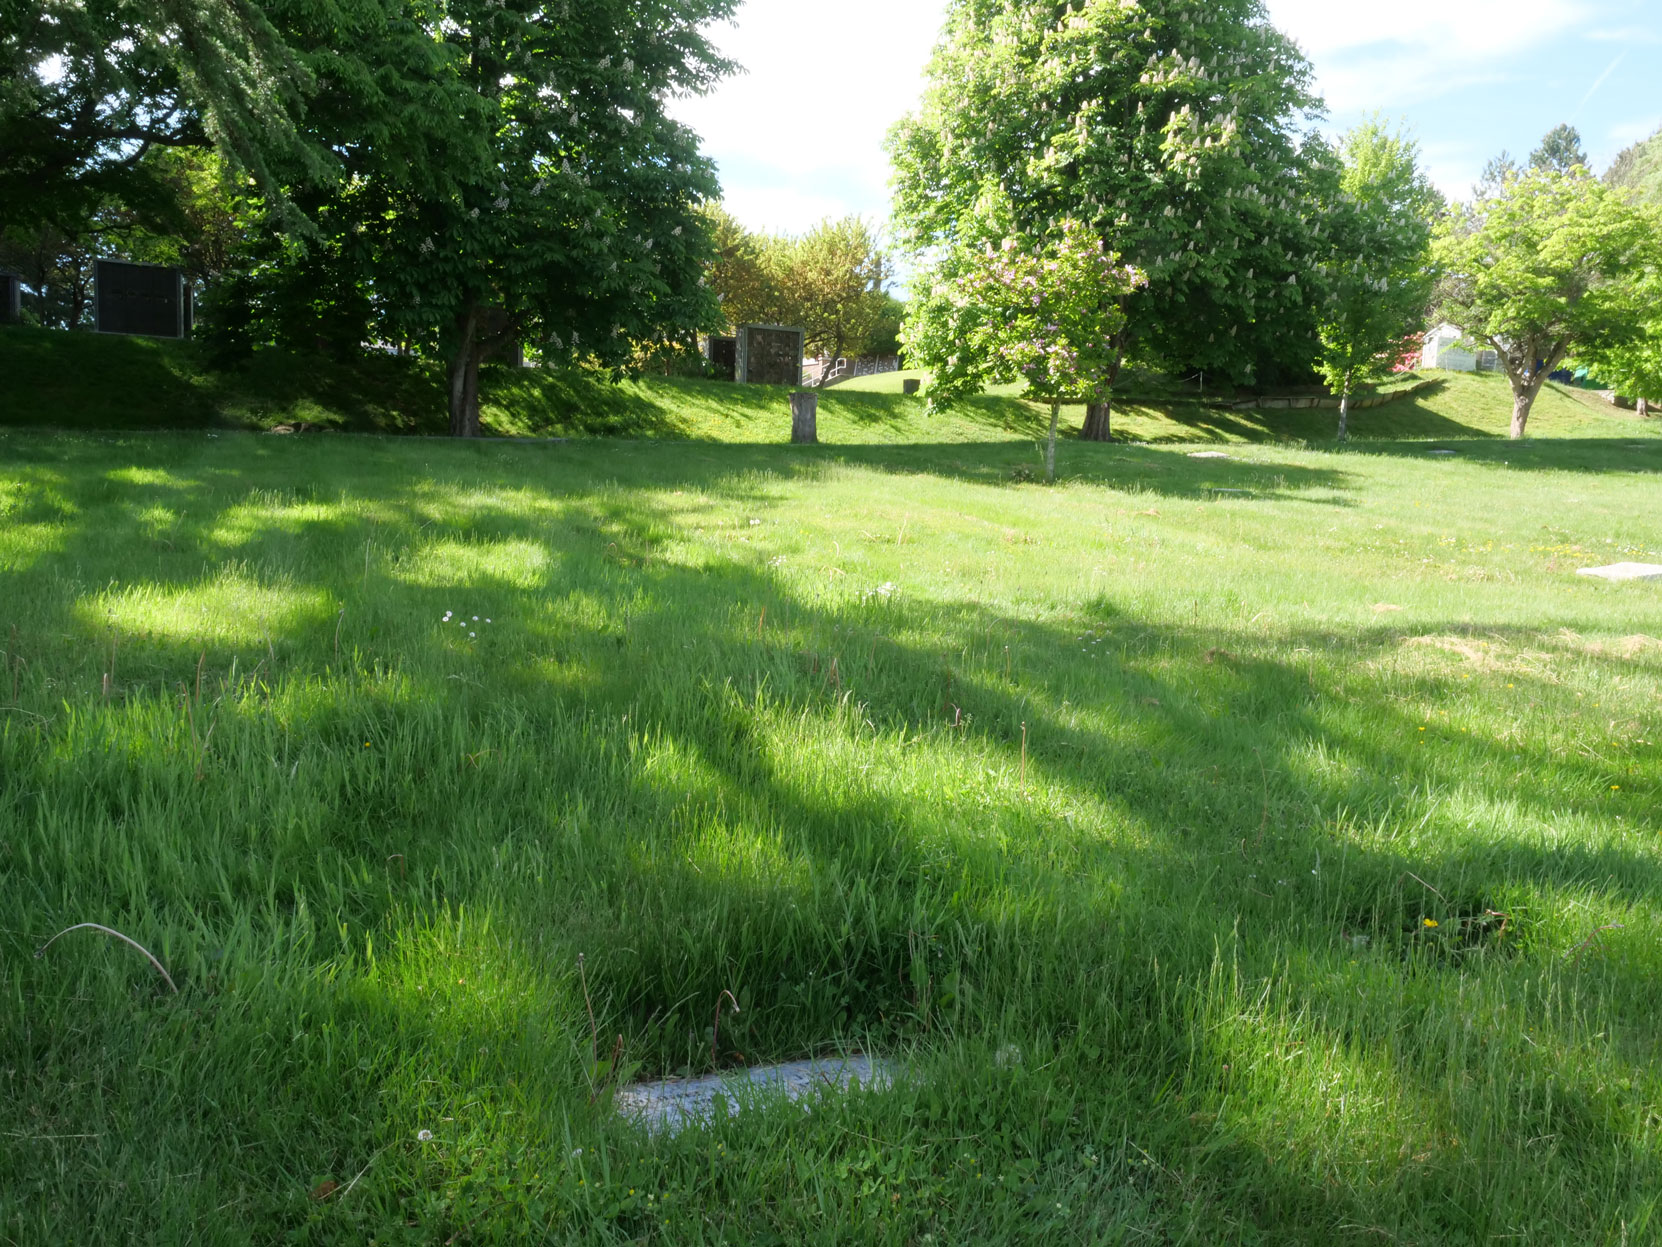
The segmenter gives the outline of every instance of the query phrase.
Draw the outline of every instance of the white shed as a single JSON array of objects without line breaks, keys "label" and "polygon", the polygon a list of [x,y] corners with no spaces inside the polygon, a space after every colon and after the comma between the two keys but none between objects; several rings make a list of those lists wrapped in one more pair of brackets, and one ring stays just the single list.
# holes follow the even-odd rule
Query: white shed
[{"label": "white shed", "polygon": [[1422,367],[1429,369],[1438,368],[1472,373],[1478,370],[1477,354],[1463,343],[1465,336],[1457,327],[1445,322],[1426,334],[1422,356]]}]

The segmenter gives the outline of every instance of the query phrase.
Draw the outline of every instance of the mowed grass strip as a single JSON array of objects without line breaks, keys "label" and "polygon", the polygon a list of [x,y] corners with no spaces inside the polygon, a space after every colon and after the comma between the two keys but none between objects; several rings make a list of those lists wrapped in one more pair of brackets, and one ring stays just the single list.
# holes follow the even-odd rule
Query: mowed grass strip
[{"label": "mowed grass strip", "polygon": [[[1662,558],[1661,449],[1630,439],[1465,447],[1449,460],[1405,442],[1340,455],[1258,444],[1213,461],[1158,447],[1064,446],[1058,488],[1020,483],[1031,447],[542,446],[192,434],[92,437],[0,434],[0,1068],[8,1111],[0,1157],[0,1235],[29,1242],[1483,1242],[1644,1243],[1657,1235],[1662,871],[1662,586],[1589,582],[1578,566]],[[898,1058],[911,1074],[894,1091],[760,1112],[655,1140],[614,1118],[612,1082],[853,1050]],[[175,995],[138,953],[92,930],[45,940],[78,922],[106,923],[157,954],[181,989]]]}]

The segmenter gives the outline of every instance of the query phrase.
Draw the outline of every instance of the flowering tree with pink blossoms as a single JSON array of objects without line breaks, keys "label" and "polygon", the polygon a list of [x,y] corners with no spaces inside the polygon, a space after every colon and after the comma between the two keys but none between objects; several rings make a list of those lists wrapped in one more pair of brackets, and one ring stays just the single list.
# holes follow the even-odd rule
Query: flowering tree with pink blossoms
[{"label": "flowering tree with pink blossoms", "polygon": [[929,400],[937,407],[993,384],[1027,381],[1029,396],[1051,403],[1051,416],[1046,454],[1047,479],[1054,480],[1056,440],[1060,407],[1064,401],[1105,403],[1120,363],[1114,340],[1125,322],[1124,297],[1148,283],[1143,273],[1106,249],[1097,233],[1078,220],[1063,220],[1053,238],[1043,243],[1009,235],[997,246],[959,256],[954,277],[936,286],[929,297],[945,315],[914,318],[912,323],[932,330],[907,341],[909,355],[934,371]]}]

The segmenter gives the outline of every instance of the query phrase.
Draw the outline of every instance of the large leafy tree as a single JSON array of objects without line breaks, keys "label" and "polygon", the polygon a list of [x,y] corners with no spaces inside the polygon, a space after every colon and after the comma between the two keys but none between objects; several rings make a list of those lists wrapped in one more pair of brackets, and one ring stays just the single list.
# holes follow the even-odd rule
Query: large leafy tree
[{"label": "large leafy tree", "polygon": [[[950,286],[962,275],[954,268],[1009,232],[1044,237],[1065,217],[1078,216],[1150,278],[1146,288],[1125,296],[1125,321],[1113,344],[1117,362],[1131,355],[1184,372],[1198,370],[1243,383],[1307,374],[1318,349],[1309,286],[1318,282],[1326,229],[1321,206],[1333,193],[1337,172],[1324,144],[1306,141],[1299,126],[1320,104],[1311,92],[1309,66],[1295,46],[1271,25],[1259,0],[1226,0],[1205,6],[1173,0],[953,0],[921,112],[898,125],[889,140],[896,170],[896,216],[902,242],[924,259],[924,283]],[[1084,436],[1107,437],[1109,416],[1105,402],[1090,410]],[[913,319],[940,313],[940,299],[916,302]]]},{"label": "large leafy tree", "polygon": [[1372,120],[1349,132],[1339,146],[1344,162],[1340,194],[1327,215],[1331,249],[1327,264],[1327,293],[1320,312],[1320,373],[1340,398],[1338,438],[1346,438],[1350,398],[1355,387],[1388,374],[1400,355],[1400,342],[1423,316],[1431,293],[1429,258],[1433,216],[1442,207],[1442,198],[1419,168],[1417,145]]},{"label": "large leafy tree", "polygon": [[344,170],[339,183],[307,203],[322,241],[290,246],[263,266],[269,304],[305,312],[283,289],[310,269],[340,313],[335,330],[353,350],[365,334],[438,354],[448,364],[451,431],[463,437],[479,433],[479,367],[492,353],[515,343],[534,344],[548,358],[586,358],[621,367],[642,343],[678,337],[715,319],[715,298],[701,283],[709,253],[708,231],[696,208],[717,193],[714,171],[691,131],[668,116],[672,96],[705,89],[728,69],[701,32],[703,24],[731,13],[735,0],[387,0],[348,38],[309,0],[269,0],[284,7],[283,28],[321,85],[305,122]]},{"label": "large leafy tree", "polygon": [[1443,218],[1433,253],[1443,275],[1438,300],[1441,317],[1496,349],[1510,379],[1513,396],[1512,437],[1523,438],[1532,406],[1548,375],[1570,354],[1609,350],[1632,340],[1647,322],[1642,279],[1657,264],[1658,234],[1653,218],[1627,201],[1626,196],[1577,169],[1569,174],[1537,169],[1509,179],[1500,193]]},{"label": "large leafy tree", "polygon": [[801,236],[775,240],[766,256],[776,284],[785,297],[787,320],[802,327],[807,352],[833,360],[863,350],[879,333],[892,305],[884,289],[890,275],[887,257],[866,221],[853,217],[824,220]]},{"label": "large leafy tree", "polygon": [[802,327],[807,353],[832,358],[895,347],[898,303],[884,289],[891,275],[889,259],[871,227],[861,217],[827,218],[802,235],[773,235],[750,232],[717,204],[702,213],[710,225],[715,252],[707,281],[718,297],[726,324],[771,323]]}]

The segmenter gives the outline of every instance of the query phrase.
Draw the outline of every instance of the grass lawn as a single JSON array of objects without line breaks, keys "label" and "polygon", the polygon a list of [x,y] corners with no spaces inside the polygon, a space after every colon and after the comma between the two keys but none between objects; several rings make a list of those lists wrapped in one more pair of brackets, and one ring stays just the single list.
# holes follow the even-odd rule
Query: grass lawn
[{"label": "grass lawn", "polygon": [[[1055,489],[1011,479],[1034,461],[1027,442],[841,447],[481,443],[207,433],[51,434],[0,430],[0,1033],[0,1241],[27,1243],[1633,1243],[1662,1235],[1662,713],[1662,584],[1605,585],[1573,574],[1588,563],[1662,558],[1662,439],[1465,441],[1451,459],[1382,440],[1342,453],[1253,444],[1211,461],[1168,447],[1064,445]],[[859,1050],[904,1062],[901,1087],[650,1139],[608,1108],[612,1078],[703,1072],[721,1066]],[[176,995],[138,952],[94,931],[52,934],[82,921],[118,928],[166,963]]]},{"label": "grass lawn", "polygon": [[[213,370],[194,344],[13,328],[0,330],[0,427],[70,427],[82,430],[255,429],[302,424],[338,431],[438,435],[448,431],[440,370],[416,360],[381,357],[347,363],[268,350],[229,371]],[[588,374],[490,366],[482,378],[482,418],[488,436],[530,438],[620,438],[775,444],[789,439],[787,389],[647,377],[619,384]],[[1033,445],[1045,437],[1049,408],[1023,400],[1014,386],[998,389],[943,414],[927,415],[924,400],[901,395],[902,380],[920,373],[901,373],[842,382],[821,394],[819,430],[822,441],[840,445],[950,445],[1019,439]],[[1138,398],[1149,380],[1137,377],[1114,409],[1115,436],[1126,442],[1156,444],[1197,440],[1331,444],[1338,417],[1332,410],[1234,411],[1171,395]],[[1509,390],[1499,375],[1428,373],[1437,385],[1414,399],[1352,414],[1352,434],[1361,441],[1504,439],[1511,416]],[[1530,426],[1532,437],[1583,438],[1651,436],[1645,423],[1580,391],[1550,385],[1538,400]],[[1064,410],[1063,427],[1069,437],[1083,422],[1082,406]]]}]

